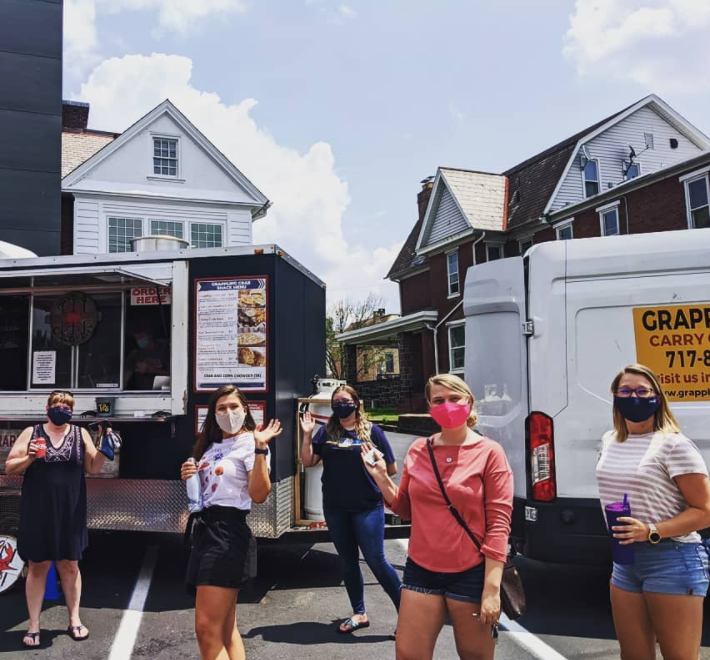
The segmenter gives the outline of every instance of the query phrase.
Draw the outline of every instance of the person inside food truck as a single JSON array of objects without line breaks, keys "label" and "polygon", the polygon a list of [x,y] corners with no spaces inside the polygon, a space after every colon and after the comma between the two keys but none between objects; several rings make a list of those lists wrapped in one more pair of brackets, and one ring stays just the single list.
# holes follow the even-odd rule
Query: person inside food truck
[{"label": "person inside food truck", "polygon": [[170,376],[170,358],[169,347],[165,341],[155,339],[154,335],[148,328],[142,327],[133,330],[127,334],[127,340],[124,379],[124,389],[133,390],[148,390],[153,389],[157,376]]}]

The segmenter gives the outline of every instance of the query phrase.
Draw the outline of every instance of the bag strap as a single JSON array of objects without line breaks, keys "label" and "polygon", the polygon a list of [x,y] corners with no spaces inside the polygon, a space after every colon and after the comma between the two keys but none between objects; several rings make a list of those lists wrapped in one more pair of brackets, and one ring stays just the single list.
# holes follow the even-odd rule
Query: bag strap
[{"label": "bag strap", "polygon": [[458,523],[464,530],[474,543],[480,552],[482,552],[481,544],[474,535],[450,500],[446,492],[434,455],[431,437],[427,441],[427,448],[435,476],[444,499],[449,510]]}]

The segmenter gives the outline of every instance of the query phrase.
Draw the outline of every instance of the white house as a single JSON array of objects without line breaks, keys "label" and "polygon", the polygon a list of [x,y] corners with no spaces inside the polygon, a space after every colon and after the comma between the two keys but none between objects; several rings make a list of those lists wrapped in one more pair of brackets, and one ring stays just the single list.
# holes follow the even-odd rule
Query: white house
[{"label": "white house", "polygon": [[246,245],[252,243],[252,223],[266,213],[271,202],[167,99],[120,135],[87,129],[89,105],[65,102],[64,125],[62,140],[63,156],[62,207],[63,253],[88,254],[131,251],[131,238],[149,235],[169,235],[184,239],[197,248]]}]

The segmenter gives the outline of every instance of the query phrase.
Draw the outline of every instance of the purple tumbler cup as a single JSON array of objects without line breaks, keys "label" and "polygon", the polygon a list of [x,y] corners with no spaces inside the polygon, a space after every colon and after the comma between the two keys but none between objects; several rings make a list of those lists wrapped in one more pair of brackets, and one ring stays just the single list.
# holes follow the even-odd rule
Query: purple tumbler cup
[{"label": "purple tumbler cup", "polygon": [[[605,511],[611,542],[612,557],[614,562],[623,565],[632,565],[635,561],[633,544],[625,545],[621,545],[618,539],[614,537],[612,527],[616,525],[619,517],[630,517],[631,511],[626,494],[623,502],[617,502],[611,503],[605,506]],[[624,526],[623,522],[620,526]]]}]

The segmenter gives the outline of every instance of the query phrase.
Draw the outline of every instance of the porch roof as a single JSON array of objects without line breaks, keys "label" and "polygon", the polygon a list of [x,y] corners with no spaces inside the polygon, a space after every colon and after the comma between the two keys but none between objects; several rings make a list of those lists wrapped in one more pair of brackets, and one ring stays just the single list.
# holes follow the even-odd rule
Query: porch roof
[{"label": "porch roof", "polygon": [[336,335],[336,340],[345,344],[370,344],[392,338],[400,333],[421,331],[427,328],[429,324],[437,322],[438,314],[437,310],[424,310],[385,322],[354,330]]}]

